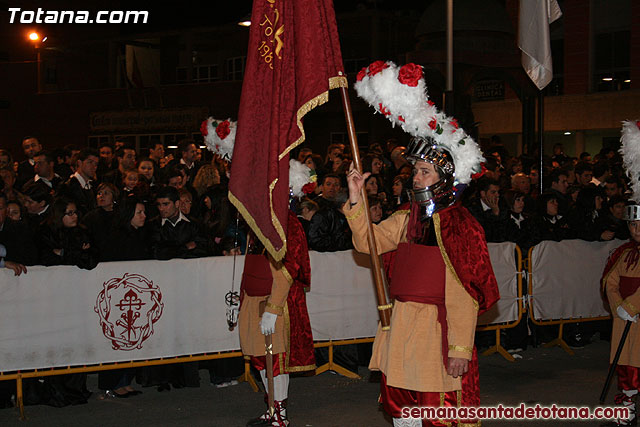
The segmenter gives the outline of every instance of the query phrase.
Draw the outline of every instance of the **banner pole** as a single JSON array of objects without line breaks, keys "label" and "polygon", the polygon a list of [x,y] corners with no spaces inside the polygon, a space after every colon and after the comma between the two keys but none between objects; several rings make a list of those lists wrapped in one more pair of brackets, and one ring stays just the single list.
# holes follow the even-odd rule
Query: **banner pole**
[{"label": "banner pole", "polygon": [[[383,330],[390,330],[391,305],[388,303],[383,279],[380,258],[378,254],[376,242],[371,221],[368,201],[366,191],[363,185],[361,195],[364,205],[364,213],[368,227],[367,231],[370,256],[374,275],[376,295],[377,299],[379,316]],[[340,89],[347,127],[348,134],[353,157],[354,166],[357,171],[362,173],[362,168],[353,118],[347,88],[341,86]]]}]

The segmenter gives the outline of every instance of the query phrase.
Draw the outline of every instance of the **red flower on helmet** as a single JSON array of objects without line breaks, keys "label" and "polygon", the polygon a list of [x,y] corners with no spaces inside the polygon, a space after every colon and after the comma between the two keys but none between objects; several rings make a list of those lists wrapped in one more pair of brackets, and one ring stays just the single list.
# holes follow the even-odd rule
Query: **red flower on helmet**
[{"label": "red flower on helmet", "polygon": [[205,120],[201,123],[200,130],[202,136],[205,137],[208,135],[208,120],[209,119]]},{"label": "red flower on helmet", "polygon": [[216,132],[218,136],[220,139],[224,139],[229,135],[230,131],[230,124],[228,120],[224,120],[226,121],[220,122],[216,128]]},{"label": "red flower on helmet", "polygon": [[433,101],[429,100],[427,100],[427,104],[430,106],[434,106],[435,104]]},{"label": "red flower on helmet", "polygon": [[404,123],[405,121],[405,120],[402,115],[399,115],[398,118],[398,120]]},{"label": "red flower on helmet", "polygon": [[368,70],[368,74],[369,76],[373,76],[376,74],[389,67],[389,65],[385,62],[386,61],[378,60],[369,65]]},{"label": "red flower on helmet", "polygon": [[357,77],[357,81],[361,81],[367,74],[367,68],[365,67],[358,72]]},{"label": "red flower on helmet", "polygon": [[388,116],[392,113],[385,107],[384,107],[382,103],[379,103],[379,109],[382,114],[386,116]]},{"label": "red flower on helmet", "polygon": [[311,194],[315,191],[316,187],[316,182],[312,182],[305,184],[302,188],[302,192],[305,194]]},{"label": "red flower on helmet", "polygon": [[639,129],[640,129],[640,121],[637,121],[636,124]]},{"label": "red flower on helmet", "polygon": [[419,81],[423,76],[422,66],[413,63],[409,63],[401,67],[399,71],[398,78],[399,82],[407,85],[413,87],[417,86]]},{"label": "red flower on helmet", "polygon": [[456,119],[454,117],[450,122],[451,125],[456,129],[460,128],[459,127],[459,125]]},{"label": "red flower on helmet", "polygon": [[436,130],[437,126],[437,121],[435,117],[433,118],[432,118],[428,125],[432,130]]}]

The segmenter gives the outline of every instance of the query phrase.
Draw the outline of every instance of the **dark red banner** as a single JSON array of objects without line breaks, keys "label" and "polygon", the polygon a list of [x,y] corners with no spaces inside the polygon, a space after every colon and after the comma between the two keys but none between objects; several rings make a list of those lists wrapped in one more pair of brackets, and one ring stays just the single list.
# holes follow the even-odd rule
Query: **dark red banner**
[{"label": "dark red banner", "polygon": [[343,67],[332,0],[254,0],[248,50],[239,113],[229,190],[230,199],[273,257],[280,261],[286,252],[286,235],[289,186],[289,152],[305,140],[302,119],[310,110],[328,101],[328,89],[348,86]]}]

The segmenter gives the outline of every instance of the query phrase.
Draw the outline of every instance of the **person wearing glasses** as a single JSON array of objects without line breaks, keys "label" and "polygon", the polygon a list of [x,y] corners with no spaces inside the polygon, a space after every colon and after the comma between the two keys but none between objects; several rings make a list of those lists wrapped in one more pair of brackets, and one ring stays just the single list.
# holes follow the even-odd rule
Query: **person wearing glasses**
[{"label": "person wearing glasses", "polygon": [[88,234],[85,228],[79,225],[79,213],[76,203],[66,198],[59,198],[54,201],[52,208],[52,214],[42,232],[40,236],[39,254],[41,264],[48,266],[59,265],[75,265],[84,269],[92,269],[97,265],[98,259],[96,251],[92,245]]}]

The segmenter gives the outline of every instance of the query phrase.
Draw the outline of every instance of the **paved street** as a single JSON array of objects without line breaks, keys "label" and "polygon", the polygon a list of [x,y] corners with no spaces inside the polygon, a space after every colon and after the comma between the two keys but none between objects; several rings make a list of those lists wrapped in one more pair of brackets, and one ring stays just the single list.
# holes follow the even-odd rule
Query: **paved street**
[{"label": "paved street", "polygon": [[[263,410],[262,394],[255,393],[245,384],[219,389],[208,385],[208,372],[201,369],[201,387],[176,390],[159,393],[153,388],[145,388],[143,394],[134,398],[101,401],[97,397],[97,375],[89,376],[89,388],[95,392],[88,404],[73,407],[57,408],[42,406],[26,406],[27,422],[19,422],[17,409],[0,409],[0,426],[165,426],[243,426],[247,419],[257,415]],[[523,358],[511,363],[496,355],[480,358],[482,402],[486,405],[516,405],[522,402],[529,404],[596,405],[607,370],[608,342],[597,341],[583,349],[576,350],[576,356],[570,356],[560,349],[531,348],[522,354]],[[329,373],[314,377],[294,377],[291,382],[290,418],[294,427],[373,426],[390,426],[376,402],[379,384],[370,381],[368,370],[361,368],[362,380],[352,380]],[[546,426],[559,425],[591,427],[601,422],[485,421],[484,426]],[[608,402],[612,402],[616,384],[610,391]]]}]

